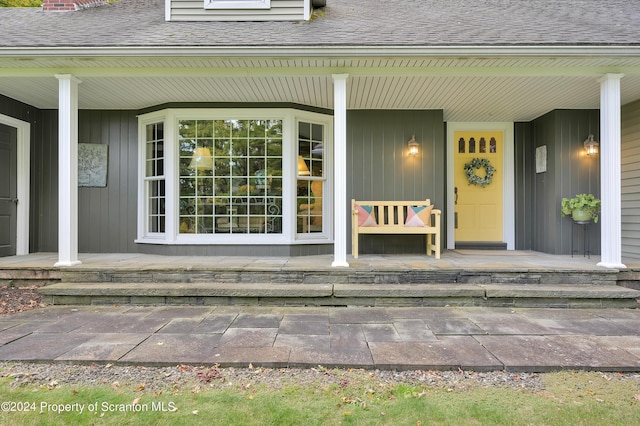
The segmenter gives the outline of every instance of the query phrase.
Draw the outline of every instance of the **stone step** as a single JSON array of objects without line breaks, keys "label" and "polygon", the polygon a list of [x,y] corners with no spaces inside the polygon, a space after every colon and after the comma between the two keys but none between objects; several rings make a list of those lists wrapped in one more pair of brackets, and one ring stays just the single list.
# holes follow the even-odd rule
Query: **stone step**
[{"label": "stone step", "polygon": [[211,269],[193,269],[175,270],[158,269],[136,270],[95,270],[75,268],[61,271],[61,282],[146,283],[198,283],[202,282],[237,283],[276,283],[327,284],[417,284],[427,283],[488,284],[496,283],[527,284],[615,284],[617,279],[617,271],[601,270],[597,271],[567,270],[504,269],[498,270],[440,270],[426,269],[394,270],[361,270],[329,268],[315,270],[285,269],[281,268],[248,270],[249,269],[216,269],[214,265]]},{"label": "stone step", "polygon": [[587,307],[594,308],[613,307],[636,308],[640,291],[612,285],[570,284],[551,285],[481,284],[459,284],[443,283],[421,284],[310,284],[280,283],[164,283],[160,285],[156,283],[62,283],[43,287],[39,290],[45,303],[56,304],[179,304],[202,305],[270,305],[323,306],[495,306],[532,307]]},{"label": "stone step", "polygon": [[0,269],[0,286],[5,286],[3,285],[20,287],[25,286],[41,286],[50,284],[60,282],[61,278],[61,273],[59,269],[55,268],[7,268],[3,269]]},{"label": "stone step", "polygon": [[95,283],[60,283],[40,288],[39,292],[43,295],[78,295],[101,296],[107,295],[120,296],[154,296],[177,297],[205,296],[210,297],[296,297],[327,297],[332,295],[334,286],[325,284],[309,284],[297,285],[293,284],[231,283],[166,283],[159,285],[155,283],[121,283],[117,284]]}]

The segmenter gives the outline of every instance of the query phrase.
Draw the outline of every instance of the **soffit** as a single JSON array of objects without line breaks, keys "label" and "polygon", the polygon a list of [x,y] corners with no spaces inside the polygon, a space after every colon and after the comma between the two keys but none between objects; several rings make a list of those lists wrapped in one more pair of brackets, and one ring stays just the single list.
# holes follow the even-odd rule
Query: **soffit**
[{"label": "soffit", "polygon": [[624,72],[625,76],[621,82],[623,104],[640,99],[640,58],[581,57],[561,58],[427,58],[413,57],[374,58],[194,58],[54,58],[0,59],[0,93],[39,108],[56,109],[58,104],[58,84],[55,74],[72,73],[82,81],[79,90],[79,108],[84,109],[139,109],[169,102],[289,102],[333,109],[332,73],[348,73],[348,109],[443,109],[446,121],[528,121],[553,109],[572,108],[599,108],[600,87],[597,78],[606,72]]}]

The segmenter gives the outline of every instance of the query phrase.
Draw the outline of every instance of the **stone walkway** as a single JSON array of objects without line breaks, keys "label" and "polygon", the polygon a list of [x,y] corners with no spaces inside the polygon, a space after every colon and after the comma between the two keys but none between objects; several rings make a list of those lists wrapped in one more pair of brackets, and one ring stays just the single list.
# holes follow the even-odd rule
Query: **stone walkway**
[{"label": "stone walkway", "polygon": [[90,306],[84,307],[52,306],[0,318],[0,360],[71,362],[93,362],[156,365],[197,364],[219,364],[223,366],[308,367],[353,367],[377,369],[500,370],[541,372],[562,369],[588,369],[618,371],[640,371],[640,310],[499,308],[335,308],[222,306],[206,307],[184,307]]}]

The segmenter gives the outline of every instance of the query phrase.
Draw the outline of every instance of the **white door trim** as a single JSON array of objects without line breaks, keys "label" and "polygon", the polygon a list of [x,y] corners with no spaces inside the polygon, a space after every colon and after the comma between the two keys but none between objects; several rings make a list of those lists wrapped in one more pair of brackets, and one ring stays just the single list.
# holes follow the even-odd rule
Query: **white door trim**
[{"label": "white door trim", "polygon": [[447,209],[447,249],[455,249],[454,218],[454,150],[455,144],[454,133],[458,131],[502,131],[504,147],[503,152],[503,234],[503,238],[508,250],[515,250],[515,203],[514,160],[514,124],[510,122],[448,122],[447,127]]},{"label": "white door trim", "polygon": [[29,253],[29,215],[30,185],[30,132],[31,124],[2,114],[0,114],[0,123],[17,129],[17,194],[18,202],[17,206],[16,255],[25,255]]}]

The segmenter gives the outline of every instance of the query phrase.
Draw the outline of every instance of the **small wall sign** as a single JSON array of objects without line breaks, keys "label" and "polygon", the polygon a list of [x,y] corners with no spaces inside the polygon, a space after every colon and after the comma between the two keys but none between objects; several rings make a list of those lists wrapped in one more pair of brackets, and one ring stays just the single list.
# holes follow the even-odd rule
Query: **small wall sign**
[{"label": "small wall sign", "polygon": [[536,173],[542,173],[547,171],[547,148],[545,144],[544,146],[540,146],[536,148]]},{"label": "small wall sign", "polygon": [[78,187],[106,187],[107,181],[108,157],[108,145],[102,144],[96,144],[78,143]]}]

